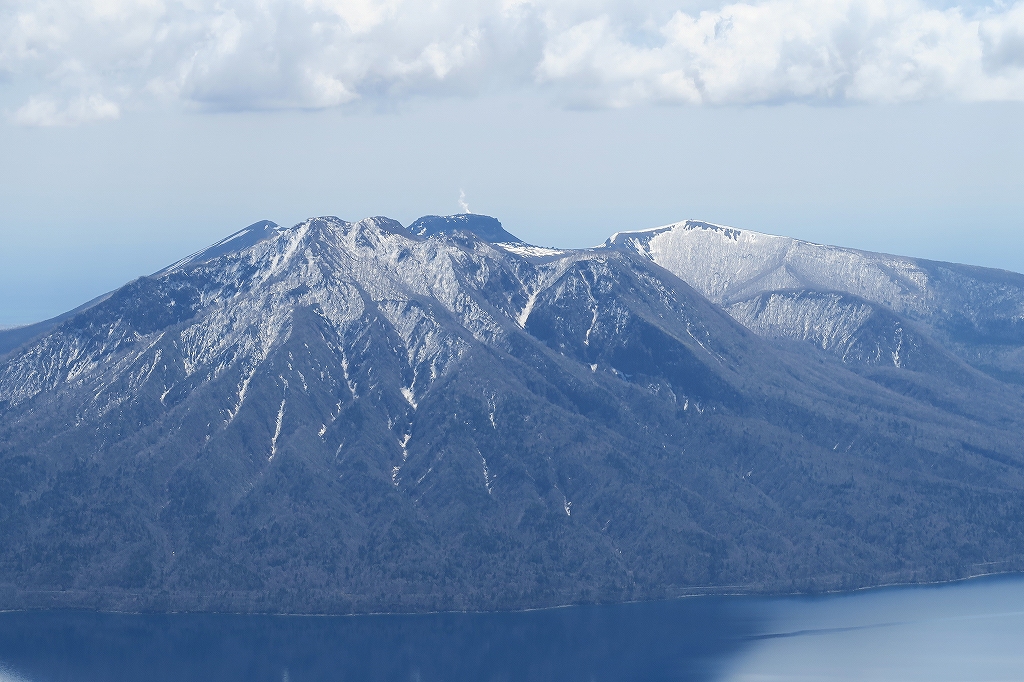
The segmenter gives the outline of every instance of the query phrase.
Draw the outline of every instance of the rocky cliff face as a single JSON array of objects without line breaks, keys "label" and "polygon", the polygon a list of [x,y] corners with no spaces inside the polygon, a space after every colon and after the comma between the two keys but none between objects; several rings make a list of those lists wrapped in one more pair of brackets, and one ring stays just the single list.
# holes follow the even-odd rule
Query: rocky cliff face
[{"label": "rocky cliff face", "polygon": [[491,218],[423,218],[408,229],[390,219],[312,219],[288,229],[261,222],[48,326],[0,359],[0,607],[81,606],[105,608],[315,612],[519,608],[575,602],[656,598],[705,591],[815,590],[959,576],[1017,567],[1024,525],[1021,389],[971,367],[949,320],[970,319],[975,334],[997,327],[1013,337],[1013,275],[872,256],[706,226],[617,235],[604,248],[564,251],[523,245]]}]

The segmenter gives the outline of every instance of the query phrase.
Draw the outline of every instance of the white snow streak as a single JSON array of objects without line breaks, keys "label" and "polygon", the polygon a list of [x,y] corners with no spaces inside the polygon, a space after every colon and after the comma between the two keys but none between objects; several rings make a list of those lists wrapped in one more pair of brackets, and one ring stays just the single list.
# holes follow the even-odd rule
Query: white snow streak
[{"label": "white snow streak", "polygon": [[487,464],[486,459],[482,454],[482,453],[478,448],[478,453],[480,456],[482,464],[482,469],[484,478],[485,486],[489,495],[491,495],[493,491],[493,478],[490,473]]},{"label": "white snow streak", "polygon": [[348,359],[344,349],[339,348],[341,364],[345,381],[353,399],[357,399],[356,387],[350,376]]},{"label": "white snow streak", "polygon": [[257,368],[253,368],[243,379],[238,388],[238,398],[234,408],[228,410],[229,417],[228,424],[230,424],[237,415],[245,399],[248,387],[252,379],[256,372]]},{"label": "white snow streak", "polygon": [[488,400],[489,415],[488,415],[492,428],[496,430],[496,422],[495,417],[497,405],[496,404],[496,396],[491,396]]},{"label": "white snow streak", "polygon": [[286,403],[286,399],[283,399],[277,416],[275,432],[271,441],[271,454],[267,461],[272,461],[276,455],[277,451],[277,442],[281,432]]},{"label": "white snow streak", "polygon": [[686,326],[688,335],[704,350],[718,360],[720,364],[725,364],[724,358],[701,342],[692,332],[690,323],[688,321]]},{"label": "white snow streak", "polygon": [[303,239],[309,231],[311,224],[307,223],[298,228],[290,238],[282,255],[274,255],[269,271],[265,277],[268,279],[282,270],[288,264],[300,245]]},{"label": "white snow streak", "polygon": [[542,290],[540,287],[531,293],[524,308],[517,318],[517,323],[520,328],[524,328],[535,305],[537,299]]}]

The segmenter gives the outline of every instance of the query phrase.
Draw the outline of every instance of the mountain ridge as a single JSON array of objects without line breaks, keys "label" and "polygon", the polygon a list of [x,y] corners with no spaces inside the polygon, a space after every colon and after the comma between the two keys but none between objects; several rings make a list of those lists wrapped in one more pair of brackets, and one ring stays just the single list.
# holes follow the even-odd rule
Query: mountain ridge
[{"label": "mountain ridge", "polygon": [[[630,242],[582,250],[539,249],[518,241],[491,243],[456,219],[423,236],[388,219],[313,218],[288,229],[260,222],[149,277],[139,278],[0,360],[0,568],[0,605],[13,608],[57,606],[139,610],[217,610],[325,613],[520,608],[728,591],[811,591],[962,577],[988,562],[1019,569],[1024,461],[1019,442],[1022,396],[1016,386],[971,368],[925,325],[852,294],[830,294],[888,323],[852,329],[864,350],[893,338],[892,323],[921,335],[924,371],[894,363],[850,362],[791,334],[755,333],[721,305]],[[823,317],[799,326],[816,334]]]},{"label": "mountain ridge", "polygon": [[1024,377],[1024,359],[1017,349],[1024,345],[1024,275],[1009,271],[830,246],[790,238],[725,227],[701,221],[686,221],[648,230],[618,233],[606,242],[633,249],[682,278],[711,300],[728,307],[759,295],[804,289],[837,292],[860,297],[914,323],[921,324],[940,344],[959,358],[997,378]]}]

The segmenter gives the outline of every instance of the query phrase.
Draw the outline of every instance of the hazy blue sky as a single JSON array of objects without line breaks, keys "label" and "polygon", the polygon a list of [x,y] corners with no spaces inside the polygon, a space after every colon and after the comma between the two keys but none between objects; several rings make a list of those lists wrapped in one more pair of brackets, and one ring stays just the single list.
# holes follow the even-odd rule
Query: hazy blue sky
[{"label": "hazy blue sky", "polygon": [[472,211],[497,216],[509,230],[534,243],[562,246],[596,245],[616,230],[644,228],[691,217],[824,242],[1024,271],[1024,3],[966,4],[863,0],[773,0],[745,3],[558,1],[265,0],[259,3],[205,0],[7,0],[0,13],[0,326],[47,318],[168,263],[260,218],[289,225],[311,215],[388,215],[407,223],[423,214],[458,212],[461,191]]}]

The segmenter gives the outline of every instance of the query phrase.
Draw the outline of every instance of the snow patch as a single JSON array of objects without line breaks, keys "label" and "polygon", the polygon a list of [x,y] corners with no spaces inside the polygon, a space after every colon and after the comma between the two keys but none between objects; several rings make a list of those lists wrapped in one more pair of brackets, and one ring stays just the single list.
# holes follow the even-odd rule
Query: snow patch
[{"label": "snow patch", "polygon": [[[353,399],[357,399],[358,397],[355,384],[351,379],[349,367],[349,362],[346,354],[342,348],[339,348],[341,356],[341,363],[344,379]],[[340,402],[339,404],[339,413],[340,411]]]},{"label": "snow patch", "polygon": [[517,319],[517,323],[520,328],[524,328],[535,305],[537,299],[542,290],[541,288],[537,288],[530,295],[524,308],[519,315]]},{"label": "snow patch", "polygon": [[495,418],[497,406],[496,401],[496,395],[492,395],[488,398],[487,403],[489,411],[488,417],[493,429],[497,430],[496,429],[496,420]]},{"label": "snow patch", "polygon": [[557,249],[524,244],[502,243],[495,243],[494,245],[508,252],[518,255],[528,257],[537,257],[556,256],[564,254],[568,252],[567,250]]},{"label": "snow patch", "polygon": [[493,482],[494,478],[490,473],[486,460],[486,459],[478,448],[478,453],[481,459],[483,475],[484,477],[485,487],[489,495],[491,495],[493,491]]},{"label": "snow patch", "polygon": [[249,384],[254,376],[257,368],[254,367],[243,379],[238,388],[238,396],[237,401],[233,409],[228,409],[229,418],[228,423],[230,424],[238,414],[242,405],[244,402]]},{"label": "snow patch", "polygon": [[283,399],[278,412],[276,423],[275,432],[272,437],[271,442],[271,454],[267,461],[272,461],[277,453],[277,442],[280,435],[282,426],[284,413],[285,411],[286,399]]},{"label": "snow patch", "polygon": [[283,253],[274,256],[272,260],[271,266],[265,278],[268,279],[282,270],[290,261],[301,244],[302,240],[310,230],[311,223],[307,222],[296,230],[294,234],[290,236]]}]

